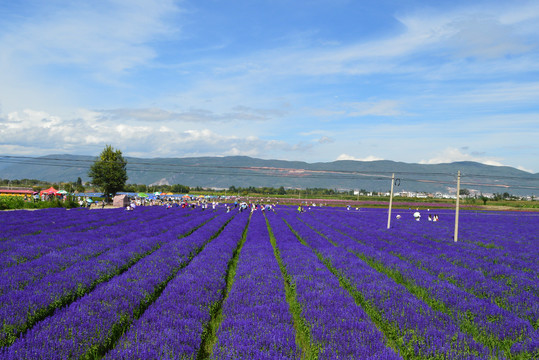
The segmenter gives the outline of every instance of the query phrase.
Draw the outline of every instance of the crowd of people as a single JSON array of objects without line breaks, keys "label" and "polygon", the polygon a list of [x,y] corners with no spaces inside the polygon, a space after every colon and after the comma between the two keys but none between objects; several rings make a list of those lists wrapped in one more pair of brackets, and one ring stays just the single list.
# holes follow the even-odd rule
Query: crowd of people
[{"label": "crowd of people", "polygon": [[265,211],[273,211],[278,203],[278,202],[271,203],[249,202],[240,202],[236,200],[232,203],[213,201],[208,201],[204,199],[193,201],[177,199],[159,199],[156,201],[147,201],[144,199],[137,198],[135,199],[131,199],[125,208],[127,211],[131,211],[140,206],[164,206],[167,208],[189,208],[194,209],[199,208],[203,211],[210,208],[213,210],[220,206],[226,207],[228,213],[229,211],[236,210],[240,212],[253,212],[258,210]]},{"label": "crowd of people", "polygon": [[[220,202],[203,198],[192,200],[194,199],[166,198],[149,199],[136,197],[130,198],[125,206],[125,211],[131,211],[140,206],[163,206],[167,208],[187,208],[194,209],[199,208],[203,211],[210,208],[214,210],[219,207],[225,207],[227,212],[235,210],[241,213],[246,212],[253,212],[259,210],[263,212],[275,211],[275,209],[279,203],[278,201],[271,202],[268,198],[266,202],[258,200],[254,201],[248,201],[234,200],[234,202]],[[93,204],[102,208],[106,205],[104,200],[99,202],[93,201],[89,198],[78,198],[79,206],[89,208]],[[304,202],[297,205],[297,212],[302,213],[316,206],[322,207],[325,204],[318,204],[314,203],[310,204]],[[436,214],[430,214],[430,209],[426,209],[429,213],[427,219],[433,222],[439,221],[439,216]],[[421,214],[418,208],[412,214],[415,221],[421,221]],[[351,206],[347,204],[346,210],[351,210]],[[401,215],[397,213],[396,218],[401,219]],[[359,207],[354,210],[361,210]]]}]

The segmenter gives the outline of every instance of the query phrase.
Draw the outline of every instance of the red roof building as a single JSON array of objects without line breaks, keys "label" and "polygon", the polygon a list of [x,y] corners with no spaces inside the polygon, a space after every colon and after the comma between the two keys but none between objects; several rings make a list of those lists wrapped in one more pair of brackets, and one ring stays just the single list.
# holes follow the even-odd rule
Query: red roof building
[{"label": "red roof building", "polygon": [[33,195],[34,191],[33,190],[9,189],[0,189],[0,197],[1,195],[6,196],[23,196],[27,195],[29,196]]}]

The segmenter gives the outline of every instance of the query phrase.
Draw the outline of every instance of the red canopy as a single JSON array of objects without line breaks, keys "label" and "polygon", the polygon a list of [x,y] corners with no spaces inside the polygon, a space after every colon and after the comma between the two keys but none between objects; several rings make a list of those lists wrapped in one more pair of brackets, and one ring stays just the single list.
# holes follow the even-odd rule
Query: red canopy
[{"label": "red canopy", "polygon": [[58,191],[52,187],[48,188],[50,189],[42,190],[41,189],[40,194],[52,194],[56,195]]}]

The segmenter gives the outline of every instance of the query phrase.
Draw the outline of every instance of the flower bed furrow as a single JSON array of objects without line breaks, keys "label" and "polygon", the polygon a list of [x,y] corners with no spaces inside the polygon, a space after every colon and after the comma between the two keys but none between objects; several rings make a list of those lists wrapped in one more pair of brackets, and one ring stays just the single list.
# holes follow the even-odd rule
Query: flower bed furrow
[{"label": "flower bed furrow", "polygon": [[[536,330],[539,326],[539,298],[534,290],[538,282],[519,275],[520,273],[504,266],[495,264],[489,265],[470,255],[474,253],[469,245],[466,250],[460,248],[461,243],[433,241],[422,236],[411,236],[407,229],[394,229],[390,232],[377,231],[375,236],[370,233],[365,233],[357,222],[352,222],[349,218],[336,221],[338,216],[329,216],[331,227],[341,232],[351,236],[359,242],[364,243],[378,251],[390,252],[441,279],[438,281],[446,280],[467,292],[481,298],[485,298],[517,316],[530,322]],[[505,281],[500,281],[493,278],[494,274],[509,280],[513,286],[508,285]],[[448,261],[447,258],[458,259],[458,263]],[[486,274],[484,269],[489,269],[490,277]],[[428,227],[440,224],[427,223]],[[320,223],[318,217],[314,217],[316,223]],[[474,245],[476,250],[483,248]],[[467,265],[462,267],[463,262]]]},{"label": "flower bed furrow", "polygon": [[323,237],[298,219],[293,214],[285,217],[295,231],[316,251],[326,264],[339,278],[344,285],[348,285],[356,299],[364,306],[371,309],[370,315],[375,318],[388,338],[392,339],[398,346],[401,354],[404,358],[417,359],[428,357],[444,357],[454,359],[462,359],[472,356],[486,359],[489,355],[488,349],[474,341],[472,337],[462,332],[448,315],[434,310],[425,303],[407,291],[405,287],[383,274],[375,270],[362,260],[342,247],[333,245]]},{"label": "flower bed furrow", "polygon": [[[520,281],[509,275],[514,281],[514,286],[510,287],[506,283],[495,280],[485,275],[482,271],[460,266],[436,255],[428,255],[429,251],[423,249],[419,246],[408,246],[404,244],[398,244],[398,238],[391,237],[387,239],[387,249],[403,260],[428,273],[439,281],[445,280],[466,292],[482,299],[488,299],[488,302],[493,303],[516,316],[527,321],[537,329],[539,325],[539,297]],[[466,251],[459,257],[466,258]],[[420,255],[421,261],[417,261]]]},{"label": "flower bed furrow", "polygon": [[[112,248],[124,245],[133,239],[132,232],[137,231],[137,237],[146,237],[151,236],[155,232],[153,224],[159,217],[153,216],[145,219],[149,226],[145,229],[140,227],[140,219],[135,219],[134,222],[124,222],[121,227],[113,228],[113,231],[107,231],[109,227],[102,229],[96,229],[83,233],[73,233],[68,235],[68,239],[57,238],[56,242],[62,244],[72,243],[75,246],[66,246],[62,249],[56,249],[36,259],[29,261],[17,266],[15,270],[11,268],[4,269],[0,271],[0,295],[4,295],[12,290],[21,290],[28,285],[37,281],[47,275],[63,270],[79,261],[87,260],[98,255]],[[137,222],[139,222],[139,227],[132,227]],[[164,219],[160,222],[165,222],[168,220]]]},{"label": "flower bed furrow", "polygon": [[3,358],[12,359],[38,354],[39,359],[78,358],[99,358],[113,345],[115,340],[128,328],[133,319],[140,316],[144,311],[159,295],[175,274],[197,254],[211,238],[219,232],[231,216],[222,215],[186,237],[178,239],[177,233],[165,232],[158,237],[169,239],[163,240],[164,245],[150,255],[143,258],[125,272],[106,283],[99,285],[90,293],[37,324],[3,352]]},{"label": "flower bed furrow", "polygon": [[121,209],[117,209],[104,211],[89,211],[85,209],[70,209],[72,210],[50,208],[37,211],[19,211],[17,217],[27,219],[28,223],[23,222],[18,223],[14,226],[5,226],[0,231],[0,237],[6,239],[0,245],[0,249],[2,249],[14,240],[21,242],[31,239],[31,236],[37,234],[54,234],[69,229],[86,229],[103,224],[112,223],[131,217],[126,214],[122,214]]},{"label": "flower bed furrow", "polygon": [[[41,223],[31,225],[24,229],[14,229],[11,231],[3,231],[3,235],[6,239],[0,243],[0,269],[10,267],[37,257],[45,253],[54,249],[61,249],[63,244],[56,244],[56,241],[63,238],[63,235],[72,233],[71,224],[81,221],[73,222],[68,220],[66,225],[65,218],[65,214],[56,214],[56,216],[48,219]],[[93,211],[87,220],[91,223],[103,222],[104,218],[96,216]]]},{"label": "flower bed furrow", "polygon": [[189,265],[170,282],[160,296],[129,329],[119,340],[113,349],[105,355],[105,359],[130,359],[134,358],[153,359],[196,359],[207,332],[208,325],[223,296],[226,286],[226,275],[231,260],[238,247],[248,220],[248,216],[236,216],[216,238],[204,248],[202,252],[191,261]]},{"label": "flower bed furrow", "polygon": [[[1,220],[0,235],[0,239],[5,240],[1,242],[8,242],[14,238],[22,239],[37,232],[42,233],[56,232],[61,229],[80,225],[89,226],[93,223],[104,221],[107,217],[94,211],[90,212],[85,209],[72,209],[68,210],[61,208],[50,208],[37,211],[18,210],[6,212]],[[75,213],[79,214],[86,213],[92,213],[84,218],[77,216],[66,216],[67,214],[71,215]],[[0,250],[4,244],[0,243]]]},{"label": "flower bed furrow", "polygon": [[284,283],[285,294],[293,320],[293,324],[296,331],[296,345],[300,350],[302,359],[319,359],[320,344],[314,341],[309,324],[302,315],[302,306],[298,301],[298,296],[296,290],[296,285],[287,272],[286,267],[281,257],[279,249],[277,247],[276,240],[270,225],[268,219],[266,218],[271,244],[273,248],[273,252],[280,268]]},{"label": "flower bed furrow", "polygon": [[[467,260],[471,251],[464,251],[452,242],[450,246],[437,242],[430,241],[421,236],[412,236],[399,229],[389,232],[377,232],[376,236],[364,234],[358,226],[347,219],[339,222],[331,221],[332,227],[342,233],[347,234],[359,242],[368,244],[368,248],[362,247],[362,252],[366,254],[370,248],[375,251],[372,256],[376,256],[380,252],[391,253],[415,266],[416,270],[401,262],[400,266],[408,269],[408,278],[415,278],[421,276],[415,280],[424,280],[424,286],[431,287],[436,283],[436,291],[445,293],[443,302],[452,302],[451,298],[455,296],[473,299],[470,303],[470,309],[458,309],[465,312],[471,309],[474,314],[476,321],[481,328],[492,327],[493,320],[503,316],[504,322],[498,321],[501,333],[494,335],[498,338],[507,338],[510,331],[519,336],[513,335],[514,342],[520,336],[525,336],[531,332],[529,327],[519,319],[527,320],[536,330],[539,325],[539,298],[524,286],[509,287],[506,284],[488,277],[481,271],[455,265],[445,259],[447,253],[451,253],[455,257],[459,256],[461,260],[472,263],[474,259]],[[388,256],[393,261],[398,261],[392,256]],[[411,239],[403,242],[403,238]],[[508,310],[511,314],[503,312]],[[453,285],[448,285],[445,280]]]},{"label": "flower bed furrow", "polygon": [[[539,279],[539,264],[536,260],[539,255],[537,224],[539,215],[535,213],[490,212],[486,213],[467,211],[461,211],[459,218],[459,241],[456,245],[452,240],[454,229],[454,211],[426,211],[420,210],[423,216],[421,222],[407,221],[413,219],[412,214],[415,210],[398,210],[397,214],[403,217],[399,220],[393,218],[391,232],[400,232],[410,241],[428,240],[422,244],[429,244],[434,249],[452,248],[467,251],[469,257],[486,259],[491,265],[502,265],[507,268],[521,272],[520,276],[529,275],[530,279]],[[360,231],[373,231],[377,233],[384,232],[387,221],[387,210],[385,211],[372,211],[350,212],[349,216],[340,217],[350,225]],[[339,213],[342,215],[343,211],[327,211],[313,211],[309,213],[323,221],[327,215],[332,216]],[[440,221],[436,222],[426,221],[425,217],[436,212],[440,217]]]},{"label": "flower bed furrow", "polygon": [[[522,292],[527,292],[539,297],[539,285],[538,281],[539,265],[528,259],[524,260],[520,255],[521,252],[526,252],[532,255],[539,256],[539,252],[536,247],[537,238],[530,238],[520,244],[522,248],[515,249],[505,241],[493,241],[487,242],[479,231],[486,232],[479,226],[461,230],[461,241],[456,244],[450,241],[434,242],[430,239],[434,237],[444,238],[443,236],[434,234],[426,238],[422,236],[413,236],[418,234],[418,229],[402,229],[397,229],[393,232],[395,236],[403,236],[409,239],[414,243],[429,249],[436,249],[441,260],[450,262],[459,267],[469,269],[470,273],[461,279],[465,280],[472,272],[482,272],[482,278],[490,278],[499,282],[500,286],[491,282],[486,288],[500,287],[501,291],[514,294]],[[495,220],[504,221],[503,216],[499,215]],[[479,283],[473,284],[471,288],[485,282],[480,280]],[[445,230],[436,224],[438,232]],[[498,246],[504,248],[502,250],[491,246]],[[491,245],[495,243],[505,245]],[[520,239],[523,234],[519,234]]]},{"label": "flower bed furrow", "polygon": [[[21,238],[17,238],[5,244],[4,248],[7,249],[4,253],[0,255],[0,269],[2,270],[37,259],[51,252],[60,251],[79,244],[81,238],[84,239],[92,238],[96,240],[105,237],[114,237],[127,232],[136,224],[140,225],[140,221],[147,222],[150,227],[152,222],[166,215],[166,212],[154,212],[151,217],[145,215],[141,210],[132,215],[120,209],[116,210],[96,211],[79,211],[78,213],[82,218],[81,222],[88,216],[94,217],[93,213],[100,213],[101,218],[99,222],[92,222],[91,225],[85,224],[76,228],[76,232],[72,226],[65,227],[62,225],[57,231],[51,232],[42,232],[33,236],[25,236]],[[54,221],[60,224],[64,223],[63,219],[58,219]],[[105,212],[109,215],[105,217]],[[115,226],[120,224],[124,226]]]},{"label": "flower bed furrow", "polygon": [[[161,209],[146,215],[144,210],[133,212],[127,212],[121,209],[104,210],[93,211],[71,211],[77,215],[79,225],[69,221],[66,227],[62,218],[56,220],[60,227],[55,231],[42,231],[35,235],[16,238],[4,244],[7,249],[0,257],[0,269],[11,267],[37,259],[50,252],[61,250],[77,244],[76,239],[81,235],[91,238],[114,237],[122,235],[134,229],[140,228],[143,223],[147,223],[148,227],[155,221],[167,215],[166,209]],[[84,221],[88,218],[99,220],[96,221]],[[49,222],[44,229],[48,229]],[[98,216],[92,215],[98,212]]]},{"label": "flower bed furrow", "polygon": [[[188,233],[208,220],[214,214],[208,213],[192,219],[190,222],[181,223],[171,226],[167,220],[162,224],[155,224],[156,228],[151,230],[152,236],[136,238],[122,247],[112,249],[95,258],[77,263],[64,271],[46,276],[39,281],[19,291],[12,291],[4,296],[0,296],[0,322],[3,326],[0,333],[0,345],[4,346],[12,343],[20,333],[25,331],[37,322],[53,313],[55,309],[67,305],[90,291],[98,284],[106,281],[124,271],[145,256],[151,253],[167,242],[182,234]],[[159,236],[165,230],[169,231],[171,237]]]},{"label": "flower bed furrow", "polygon": [[[461,330],[473,336],[476,340],[489,347],[493,354],[499,354],[501,350],[508,356],[520,356],[510,351],[512,346],[533,335],[534,329],[530,324],[487,300],[478,298],[447,282],[389,253],[389,251],[398,251],[401,244],[387,247],[387,253],[385,246],[376,246],[379,241],[376,237],[364,235],[360,236],[362,244],[349,237],[336,232],[330,227],[324,224],[312,221],[311,225],[340,245],[353,252],[366,262],[372,267],[392,278],[397,282],[403,285],[412,293],[435,309],[448,315],[460,326]],[[347,231],[334,222],[330,222],[343,231]],[[392,234],[383,234],[383,236],[392,236]]]},{"label": "flower bed furrow", "polygon": [[261,212],[253,212],[245,243],[240,254],[234,283],[223,306],[223,319],[217,332],[217,341],[213,349],[212,359],[299,359],[300,355],[295,343],[295,333],[292,322],[293,322],[285,296],[284,286],[279,267],[273,253],[265,220]]},{"label": "flower bed furrow", "polygon": [[324,265],[307,245],[299,242],[295,235],[284,221],[273,214],[268,214],[268,218],[275,237],[276,245],[286,269],[288,275],[297,295],[297,299],[301,307],[301,314],[309,325],[312,340],[319,349],[317,359],[332,359],[336,357],[344,359],[365,359],[370,357],[388,359],[402,359],[394,350],[386,346],[385,338],[361,307],[356,304],[353,297],[340,285],[338,280]]}]

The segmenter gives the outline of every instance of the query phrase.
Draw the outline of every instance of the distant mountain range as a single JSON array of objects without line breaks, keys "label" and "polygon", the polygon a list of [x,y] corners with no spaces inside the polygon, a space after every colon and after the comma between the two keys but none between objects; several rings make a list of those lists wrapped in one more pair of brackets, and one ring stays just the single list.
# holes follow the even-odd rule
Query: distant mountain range
[{"label": "distant mountain range", "polygon": [[[539,195],[539,173],[533,174],[506,166],[492,166],[474,162],[458,162],[427,165],[388,161],[337,161],[322,163],[309,163],[297,161],[267,160],[242,156],[224,157],[150,158],[126,157],[129,183],[152,185],[153,184],[178,184],[213,188],[248,187],[323,188],[342,190],[364,189],[368,191],[387,192],[391,185],[391,174],[396,174],[395,191],[455,193],[457,172],[461,171],[461,187],[480,193],[508,193],[516,195]],[[72,155],[50,155],[36,158],[24,157],[0,157],[0,179],[37,179],[52,182],[75,182],[79,176],[84,182],[89,181],[88,170],[97,157]]]}]

